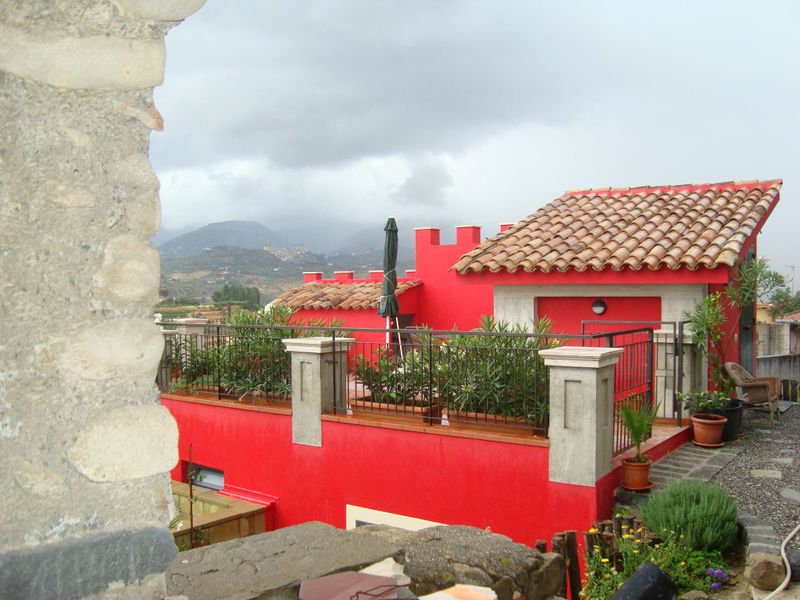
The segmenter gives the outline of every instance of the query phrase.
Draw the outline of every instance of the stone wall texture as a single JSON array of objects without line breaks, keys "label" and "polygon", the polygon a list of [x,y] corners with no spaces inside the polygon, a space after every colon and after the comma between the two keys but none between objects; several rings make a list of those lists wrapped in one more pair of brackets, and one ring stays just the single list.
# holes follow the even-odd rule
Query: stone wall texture
[{"label": "stone wall texture", "polygon": [[158,180],[147,159],[150,132],[163,126],[151,90],[162,81],[165,57],[164,36],[171,27],[202,6],[204,0],[135,1],[131,0],[0,0],[0,351],[0,583],[4,597],[159,597],[164,591],[163,571],[175,552],[166,524],[170,499],[167,471],[177,462],[177,427],[168,412],[160,406],[154,380],[163,340],[151,317],[159,279],[159,257],[147,242],[159,226]]}]

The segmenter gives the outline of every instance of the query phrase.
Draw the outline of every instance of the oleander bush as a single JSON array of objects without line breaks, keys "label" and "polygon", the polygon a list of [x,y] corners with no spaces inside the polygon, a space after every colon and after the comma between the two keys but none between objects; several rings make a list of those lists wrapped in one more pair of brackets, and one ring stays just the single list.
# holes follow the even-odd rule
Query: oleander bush
[{"label": "oleander bush", "polygon": [[662,492],[655,492],[641,511],[642,520],[651,531],[662,538],[672,534],[680,535],[687,546],[695,549],[710,551],[727,549],[735,542],[738,525],[738,512],[733,499],[718,485],[699,482],[681,481],[670,485]]}]

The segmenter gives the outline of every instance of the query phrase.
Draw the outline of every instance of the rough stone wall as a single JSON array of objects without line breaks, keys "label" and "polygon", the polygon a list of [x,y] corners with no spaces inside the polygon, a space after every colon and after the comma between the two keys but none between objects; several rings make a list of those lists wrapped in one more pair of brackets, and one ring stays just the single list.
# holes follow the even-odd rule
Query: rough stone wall
[{"label": "rough stone wall", "polygon": [[500,600],[545,600],[557,593],[564,581],[565,569],[563,558],[556,554],[544,554],[497,534],[466,526],[438,526],[414,532],[378,525],[371,525],[346,531],[319,522],[309,522],[297,526],[186,551],[177,558],[167,571],[168,589],[170,593],[198,600],[215,600],[221,598],[257,598],[261,600],[297,599],[301,582],[333,573],[358,570],[390,557],[401,564],[410,581],[409,588],[418,595],[430,594],[459,583],[491,587]]},{"label": "rough stone wall", "polygon": [[165,61],[164,36],[178,21],[201,7],[204,0],[0,0],[0,331],[0,588],[4,597],[159,596],[164,590],[163,571],[175,552],[167,529],[169,494],[167,472],[177,462],[177,427],[159,401],[153,380],[164,340],[151,319],[159,281],[159,257],[147,241],[159,225],[158,181],[147,159],[150,131],[163,127],[151,91],[161,83]]}]

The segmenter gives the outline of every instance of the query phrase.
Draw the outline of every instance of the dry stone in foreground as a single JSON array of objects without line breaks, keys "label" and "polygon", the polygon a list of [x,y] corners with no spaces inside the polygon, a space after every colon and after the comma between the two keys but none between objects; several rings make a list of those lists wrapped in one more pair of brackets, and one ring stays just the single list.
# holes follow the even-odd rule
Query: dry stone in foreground
[{"label": "dry stone in foreground", "polygon": [[516,592],[528,600],[540,600],[556,593],[564,576],[563,560],[558,555],[544,554],[502,536],[474,528],[461,526],[442,526],[411,532],[384,526],[369,526],[346,531],[322,523],[313,522],[181,553],[167,571],[168,592],[172,595],[184,595],[197,600],[230,598],[245,599],[296,599],[301,581],[347,570],[357,570],[390,557],[404,566],[405,573],[411,580],[410,589],[421,596],[458,583],[491,587],[501,600],[511,600]]}]

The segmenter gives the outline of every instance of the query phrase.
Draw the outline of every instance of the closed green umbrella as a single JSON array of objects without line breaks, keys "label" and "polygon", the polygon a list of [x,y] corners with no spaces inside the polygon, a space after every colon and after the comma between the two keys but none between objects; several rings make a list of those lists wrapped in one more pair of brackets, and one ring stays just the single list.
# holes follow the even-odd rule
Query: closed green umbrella
[{"label": "closed green umbrella", "polygon": [[[386,233],[383,258],[383,269],[384,273],[382,287],[382,293],[378,309],[378,314],[386,318],[386,325],[388,331],[391,327],[391,320],[396,319],[399,312],[399,306],[396,295],[397,283],[396,265],[398,248],[398,229],[394,218],[390,217],[384,229]],[[389,343],[389,334],[387,330],[387,344]]]}]

